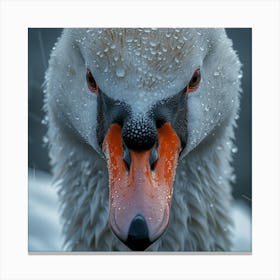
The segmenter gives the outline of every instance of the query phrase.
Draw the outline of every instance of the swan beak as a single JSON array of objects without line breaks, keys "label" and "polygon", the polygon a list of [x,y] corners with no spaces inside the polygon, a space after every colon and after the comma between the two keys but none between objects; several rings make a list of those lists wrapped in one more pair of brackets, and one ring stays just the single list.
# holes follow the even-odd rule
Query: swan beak
[{"label": "swan beak", "polygon": [[149,150],[141,151],[130,150],[126,148],[129,155],[129,161],[124,159],[125,146],[122,139],[122,127],[116,124],[111,125],[105,138],[103,144],[103,151],[106,157],[109,175],[110,197],[110,207],[109,220],[111,228],[118,238],[122,241],[132,250],[140,251],[144,250],[162,235],[168,225],[172,194],[174,178],[179,155],[181,148],[181,143],[179,138],[173,129],[170,123],[165,123],[162,127],[157,130],[158,134],[158,145]]}]

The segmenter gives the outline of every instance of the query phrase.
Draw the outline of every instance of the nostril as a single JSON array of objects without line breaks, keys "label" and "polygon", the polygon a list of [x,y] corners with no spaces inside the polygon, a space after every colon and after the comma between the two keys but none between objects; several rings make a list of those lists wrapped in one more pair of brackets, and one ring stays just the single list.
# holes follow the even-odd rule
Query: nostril
[{"label": "nostril", "polygon": [[156,164],[156,163],[158,159],[158,146],[154,146],[154,147],[151,152],[149,160],[150,167],[152,171],[154,171]]},{"label": "nostril", "polygon": [[127,171],[131,170],[130,169],[131,161],[130,153],[129,150],[126,145],[123,145],[123,161],[125,162]]},{"label": "nostril", "polygon": [[134,218],[131,223],[128,234],[128,237],[125,243],[131,250],[138,251],[143,251],[153,242],[150,242],[149,235],[148,227],[145,219],[142,215],[138,214]]}]

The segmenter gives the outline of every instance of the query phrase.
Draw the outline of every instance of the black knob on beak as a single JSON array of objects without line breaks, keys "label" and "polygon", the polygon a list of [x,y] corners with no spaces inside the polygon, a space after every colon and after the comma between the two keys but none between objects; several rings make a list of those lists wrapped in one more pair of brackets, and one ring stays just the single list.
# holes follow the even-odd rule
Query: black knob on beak
[{"label": "black knob on beak", "polygon": [[131,250],[136,251],[143,251],[153,242],[150,242],[149,235],[148,227],[145,219],[142,215],[138,214],[139,215],[136,215],[132,221],[129,229],[128,236],[127,240],[124,242]]},{"label": "black knob on beak", "polygon": [[126,146],[130,149],[138,151],[143,151],[151,149],[157,141],[157,131],[155,123],[153,119],[146,116],[131,118],[125,121],[123,126],[122,133],[123,140]]}]

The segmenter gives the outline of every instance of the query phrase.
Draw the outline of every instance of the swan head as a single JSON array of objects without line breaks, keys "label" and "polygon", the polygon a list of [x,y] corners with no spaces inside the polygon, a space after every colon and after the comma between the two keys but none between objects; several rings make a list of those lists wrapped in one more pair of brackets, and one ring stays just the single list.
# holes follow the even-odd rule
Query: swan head
[{"label": "swan head", "polygon": [[49,92],[48,101],[50,110],[54,111],[57,119],[68,127],[103,158],[107,165],[110,208],[109,213],[109,222],[112,230],[118,238],[133,250],[144,250],[164,233],[168,225],[170,213],[173,189],[177,165],[204,140],[235,115],[238,105],[239,78],[240,64],[223,29],[65,29],[56,47],[47,77],[49,84]]}]

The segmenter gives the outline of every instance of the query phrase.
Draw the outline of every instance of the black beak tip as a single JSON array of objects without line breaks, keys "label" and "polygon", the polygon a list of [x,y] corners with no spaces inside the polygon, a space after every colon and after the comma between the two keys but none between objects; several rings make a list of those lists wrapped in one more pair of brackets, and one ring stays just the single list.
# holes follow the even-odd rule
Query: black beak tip
[{"label": "black beak tip", "polygon": [[142,215],[138,214],[140,215],[136,215],[132,221],[129,229],[128,236],[127,240],[123,242],[132,250],[135,251],[143,251],[150,246],[152,242],[150,241],[148,227],[145,219]]}]

